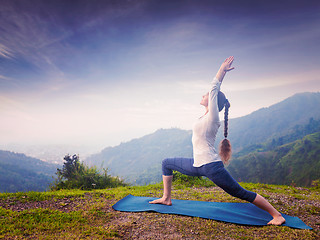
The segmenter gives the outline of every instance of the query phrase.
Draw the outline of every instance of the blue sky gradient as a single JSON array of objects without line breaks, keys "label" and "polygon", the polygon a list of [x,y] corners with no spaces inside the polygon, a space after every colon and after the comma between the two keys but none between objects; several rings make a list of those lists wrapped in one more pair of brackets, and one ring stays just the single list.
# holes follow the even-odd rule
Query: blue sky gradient
[{"label": "blue sky gradient", "polygon": [[263,107],[267,107],[299,92],[320,90],[320,59],[320,1],[190,1],[161,1],[157,0],[107,1],[43,1],[21,1],[2,0],[0,11],[0,118],[0,146],[12,143],[28,144],[53,143],[71,143],[100,146],[114,145],[152,132],[159,128],[178,127],[191,130],[194,120],[204,112],[199,104],[202,95],[206,92],[222,61],[231,54],[235,56],[234,71],[228,73],[222,86],[232,105],[230,117],[239,117]]}]

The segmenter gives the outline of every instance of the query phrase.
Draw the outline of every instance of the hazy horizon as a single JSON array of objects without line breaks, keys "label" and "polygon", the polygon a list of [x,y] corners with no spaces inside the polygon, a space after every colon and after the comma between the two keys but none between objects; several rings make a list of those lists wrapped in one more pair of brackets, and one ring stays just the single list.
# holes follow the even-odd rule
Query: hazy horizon
[{"label": "hazy horizon", "polygon": [[319,47],[320,35],[320,3],[316,1],[270,1],[266,2],[248,1],[162,1],[148,0],[126,1],[50,1],[33,0],[29,1],[2,1],[0,11],[0,146],[12,144],[31,145],[69,145],[99,147],[114,146],[151,133],[161,128],[172,128],[191,129],[194,121],[204,112],[200,104],[201,96],[206,92],[222,61],[230,55],[235,56],[234,70],[227,74],[221,88],[231,102],[230,118],[244,116],[264,107],[268,107],[298,93],[320,91]]}]

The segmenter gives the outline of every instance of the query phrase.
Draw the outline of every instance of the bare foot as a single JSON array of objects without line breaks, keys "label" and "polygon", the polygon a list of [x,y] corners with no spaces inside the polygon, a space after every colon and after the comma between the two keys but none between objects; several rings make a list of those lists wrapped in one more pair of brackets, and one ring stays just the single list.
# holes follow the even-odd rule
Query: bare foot
[{"label": "bare foot", "polygon": [[285,223],[285,219],[280,215],[281,216],[274,217],[269,223],[268,221],[268,225],[283,225],[281,224]]},{"label": "bare foot", "polygon": [[168,206],[172,205],[171,199],[167,199],[163,197],[163,198],[158,199],[148,202],[151,204],[159,204],[168,205]]}]

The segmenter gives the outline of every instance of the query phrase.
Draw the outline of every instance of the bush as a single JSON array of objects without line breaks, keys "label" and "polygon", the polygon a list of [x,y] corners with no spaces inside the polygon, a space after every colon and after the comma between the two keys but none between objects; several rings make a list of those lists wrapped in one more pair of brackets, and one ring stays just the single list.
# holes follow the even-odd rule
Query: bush
[{"label": "bush", "polygon": [[188,176],[181,173],[177,171],[173,171],[173,183],[176,185],[180,185],[188,187],[196,186],[200,187],[206,187],[215,186],[215,185],[212,181],[207,178],[198,176]]},{"label": "bush", "polygon": [[57,178],[51,187],[51,190],[68,189],[75,189],[90,190],[94,188],[97,189],[102,189],[112,187],[124,186],[128,184],[125,184],[122,179],[121,181],[118,177],[114,177],[108,174],[108,169],[103,169],[103,173],[99,173],[96,167],[87,167],[84,163],[79,161],[79,156],[75,155],[71,156],[67,154],[64,158],[64,164],[61,170],[58,167],[56,174]]}]

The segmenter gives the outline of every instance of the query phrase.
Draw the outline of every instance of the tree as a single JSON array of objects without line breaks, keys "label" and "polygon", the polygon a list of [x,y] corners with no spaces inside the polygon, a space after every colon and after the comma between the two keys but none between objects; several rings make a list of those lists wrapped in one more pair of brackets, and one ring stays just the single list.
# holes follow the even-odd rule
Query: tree
[{"label": "tree", "polygon": [[58,168],[56,173],[57,177],[54,183],[51,187],[52,190],[67,189],[74,189],[78,188],[79,189],[88,190],[93,188],[100,189],[111,187],[123,186],[128,185],[121,180],[117,177],[113,177],[107,173],[108,169],[104,169],[102,174],[98,171],[96,167],[90,167],[86,166],[83,162],[80,162],[78,155],[73,155],[72,158],[69,154],[64,157],[64,164],[61,170]]},{"label": "tree", "polygon": [[62,177],[64,179],[69,180],[76,179],[81,171],[81,165],[79,160],[79,156],[75,155],[74,155],[71,157],[70,155],[66,155],[64,158],[64,162],[65,161],[62,169],[57,168],[57,175]]}]

